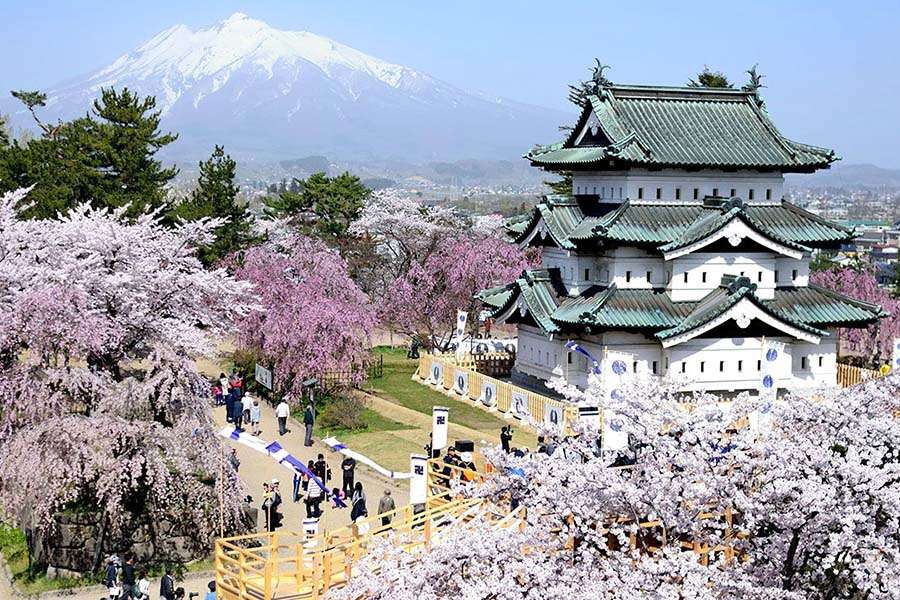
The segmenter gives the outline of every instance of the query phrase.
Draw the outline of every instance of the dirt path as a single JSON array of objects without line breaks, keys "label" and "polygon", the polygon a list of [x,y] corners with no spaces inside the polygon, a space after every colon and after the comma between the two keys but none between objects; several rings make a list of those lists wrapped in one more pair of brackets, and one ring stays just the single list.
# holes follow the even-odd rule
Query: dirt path
[{"label": "dirt path", "polygon": [[[305,506],[302,501],[292,502],[292,476],[290,471],[267,456],[233,442],[224,442],[236,449],[240,462],[239,474],[248,487],[256,505],[260,505],[262,501],[263,484],[275,478],[279,480],[283,499],[282,510],[284,517],[283,530],[302,531],[302,520],[306,517]],[[333,478],[328,484],[329,488],[341,486],[340,463],[344,457],[316,439],[313,446],[308,448],[303,445],[303,426],[292,419],[288,424],[289,432],[283,436],[278,436],[277,423],[273,407],[261,402],[262,416],[262,433],[260,437],[265,440],[276,440],[290,453],[305,463],[322,453],[333,473]],[[357,465],[356,480],[362,482],[367,498],[367,505],[370,516],[376,515],[378,502],[386,488],[390,488],[398,508],[408,503],[408,480],[392,481],[364,465]],[[332,509],[323,501],[324,514],[320,522],[320,531],[341,527],[350,524],[349,509]],[[220,428],[226,425],[224,407],[217,407],[214,411],[214,417]],[[258,525],[260,531],[265,527],[264,517],[261,513]]]}]

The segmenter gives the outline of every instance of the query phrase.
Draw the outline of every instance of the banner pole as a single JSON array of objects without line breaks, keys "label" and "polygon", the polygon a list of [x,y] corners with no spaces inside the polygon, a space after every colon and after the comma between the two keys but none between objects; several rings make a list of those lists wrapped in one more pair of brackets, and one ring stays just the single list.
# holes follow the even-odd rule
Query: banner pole
[{"label": "banner pole", "polygon": [[220,454],[220,466],[219,481],[220,485],[219,496],[219,510],[220,532],[220,537],[224,537],[224,484],[225,486],[224,477],[224,465],[225,461],[224,456],[224,449]]}]

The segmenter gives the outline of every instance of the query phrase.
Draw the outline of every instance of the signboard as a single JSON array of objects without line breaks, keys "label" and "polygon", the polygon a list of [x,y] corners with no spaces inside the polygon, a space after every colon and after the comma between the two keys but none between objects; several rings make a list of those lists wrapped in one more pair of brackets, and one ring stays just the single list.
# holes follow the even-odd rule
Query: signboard
[{"label": "signboard", "polygon": [[409,503],[414,506],[418,504],[425,504],[427,499],[427,457],[420,455],[410,455],[410,469],[411,477],[410,482]]},{"label": "signboard", "polygon": [[544,419],[546,425],[561,429],[563,427],[564,413],[562,407],[556,406],[546,401]]},{"label": "signboard", "polygon": [[599,416],[600,412],[598,407],[594,406],[580,406],[578,409],[578,418],[580,423],[585,424],[594,429],[599,429],[600,423],[600,418]]},{"label": "signboard", "polygon": [[511,405],[510,410],[513,416],[518,419],[526,419],[531,417],[529,409],[528,397],[526,393],[514,391],[511,394]]},{"label": "signboard", "polygon": [[430,375],[430,380],[434,385],[443,386],[443,364],[438,361],[434,361],[431,366]]},{"label": "signboard", "polygon": [[254,377],[255,381],[269,390],[273,390],[272,374],[271,370],[262,366],[258,363],[255,364]]},{"label": "signboard", "polygon": [[455,372],[454,383],[454,391],[463,396],[467,395],[468,391],[468,382],[469,380],[467,371],[457,369]]},{"label": "signboard", "polygon": [[432,447],[433,451],[441,450],[447,446],[448,436],[448,428],[449,424],[448,419],[449,408],[435,406],[432,408],[433,416]]},{"label": "signboard", "polygon": [[496,388],[496,383],[484,381],[482,384],[481,394],[479,399],[485,407],[494,407],[496,404],[497,389]]}]

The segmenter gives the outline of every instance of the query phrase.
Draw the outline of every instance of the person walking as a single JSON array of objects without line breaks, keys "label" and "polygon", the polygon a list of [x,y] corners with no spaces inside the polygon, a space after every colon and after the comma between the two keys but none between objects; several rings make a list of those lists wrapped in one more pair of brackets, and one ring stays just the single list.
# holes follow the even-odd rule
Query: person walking
[{"label": "person walking", "polygon": [[510,446],[513,435],[511,425],[506,425],[501,428],[500,439],[502,448],[505,453],[510,453]]},{"label": "person walking", "polygon": [[240,464],[241,464],[236,452],[236,449],[232,449],[228,459],[230,464],[234,468],[235,472],[239,471]]},{"label": "person walking", "polygon": [[322,516],[321,503],[324,497],[324,491],[313,481],[311,481],[307,488],[306,506],[308,518],[318,518]]},{"label": "person walking", "polygon": [[221,406],[224,402],[224,395],[221,387],[219,382],[215,381],[212,385],[211,390],[214,400],[214,406]]},{"label": "person walking", "polygon": [[308,402],[304,411],[305,440],[304,445],[308,447],[313,445],[312,437],[315,418],[314,409],[311,402]]},{"label": "person walking", "polygon": [[104,583],[107,589],[109,600],[117,600],[121,594],[121,590],[118,585],[118,564],[119,560],[116,555],[110,555],[107,560],[107,565],[104,579]]},{"label": "person walking", "polygon": [[135,567],[134,565],[135,559],[133,554],[128,553],[124,564],[122,568],[122,593],[121,598],[128,600],[131,600],[137,596]]},{"label": "person walking", "polygon": [[385,489],[384,494],[379,502],[378,508],[378,512],[381,517],[382,526],[387,526],[391,523],[393,516],[392,514],[388,514],[395,510],[396,508],[395,502],[391,495],[391,489]]},{"label": "person walking", "polygon": [[351,500],[352,507],[351,512],[351,521],[355,521],[360,518],[368,516],[368,513],[366,505],[366,496],[361,482],[356,482],[354,488]]},{"label": "person walking", "polygon": [[160,593],[159,591],[160,600],[175,600],[176,596],[175,590],[174,579],[172,572],[172,568],[167,566],[160,583]]},{"label": "person walking", "polygon": [[258,437],[261,433],[260,427],[261,415],[261,411],[258,399],[254,399],[251,407],[250,408],[250,421],[253,435]]},{"label": "person walking", "polygon": [[356,462],[354,458],[347,456],[341,461],[342,481],[342,488],[341,488],[345,495],[350,496],[353,491],[355,479],[355,470]]},{"label": "person walking", "polygon": [[286,401],[283,398],[277,406],[275,412],[278,424],[279,435],[283,436],[288,431],[287,426],[287,420],[290,415],[290,408]]}]

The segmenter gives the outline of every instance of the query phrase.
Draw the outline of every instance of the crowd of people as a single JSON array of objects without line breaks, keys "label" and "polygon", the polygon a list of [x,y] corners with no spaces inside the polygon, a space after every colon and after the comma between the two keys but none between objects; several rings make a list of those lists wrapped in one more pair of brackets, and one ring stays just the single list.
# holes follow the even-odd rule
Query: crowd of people
[{"label": "crowd of people", "polygon": [[[116,555],[110,555],[107,559],[107,564],[104,576],[104,584],[107,589],[107,600],[150,600],[150,583],[147,570],[143,568],[138,569],[135,564],[136,560],[134,554],[125,554],[124,562]],[[174,573],[172,568],[166,566],[160,581],[158,600],[185,600],[185,588],[176,585]],[[216,600],[216,586],[215,581],[210,581],[207,586],[207,591],[203,600]],[[187,598],[191,600],[200,594],[191,592]]]}]

